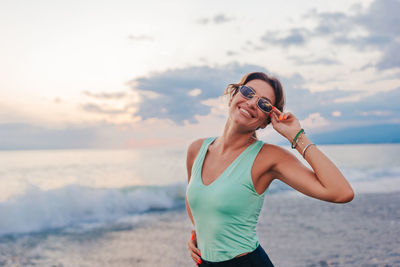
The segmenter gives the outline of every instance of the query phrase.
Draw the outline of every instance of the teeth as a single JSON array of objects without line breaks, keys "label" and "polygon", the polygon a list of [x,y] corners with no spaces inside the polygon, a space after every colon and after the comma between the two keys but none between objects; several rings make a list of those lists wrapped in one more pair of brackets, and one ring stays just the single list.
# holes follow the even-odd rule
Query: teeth
[{"label": "teeth", "polygon": [[252,117],[250,113],[244,109],[240,108],[241,111],[245,113],[249,116]]}]

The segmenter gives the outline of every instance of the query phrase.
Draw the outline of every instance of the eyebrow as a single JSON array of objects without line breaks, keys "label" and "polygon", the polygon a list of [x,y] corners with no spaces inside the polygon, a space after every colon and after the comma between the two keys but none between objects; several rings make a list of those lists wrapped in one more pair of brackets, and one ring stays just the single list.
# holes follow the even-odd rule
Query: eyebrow
[{"label": "eyebrow", "polygon": [[[272,106],[272,101],[268,98],[263,96],[260,97],[263,98],[269,101]],[[256,91],[253,87],[246,85],[244,85],[250,88],[254,91],[256,92]]]}]

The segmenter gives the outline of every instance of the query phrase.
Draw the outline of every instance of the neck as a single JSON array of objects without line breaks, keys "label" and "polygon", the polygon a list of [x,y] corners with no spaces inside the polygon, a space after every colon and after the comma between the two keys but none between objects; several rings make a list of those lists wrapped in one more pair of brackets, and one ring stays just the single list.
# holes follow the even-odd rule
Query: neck
[{"label": "neck", "polygon": [[224,154],[230,151],[242,150],[243,148],[248,146],[258,140],[253,136],[253,132],[242,132],[236,127],[228,120],[226,124],[222,135],[215,141],[217,149],[220,154]]}]

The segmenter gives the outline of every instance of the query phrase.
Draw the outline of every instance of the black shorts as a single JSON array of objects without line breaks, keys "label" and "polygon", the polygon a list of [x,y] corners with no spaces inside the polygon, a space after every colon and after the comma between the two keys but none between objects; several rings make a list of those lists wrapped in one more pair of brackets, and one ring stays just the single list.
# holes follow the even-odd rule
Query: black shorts
[{"label": "black shorts", "polygon": [[245,255],[239,257],[224,261],[218,262],[213,262],[207,261],[202,258],[201,257],[202,263],[197,266],[202,267],[212,267],[216,266],[221,267],[274,267],[268,256],[260,244],[255,250]]}]

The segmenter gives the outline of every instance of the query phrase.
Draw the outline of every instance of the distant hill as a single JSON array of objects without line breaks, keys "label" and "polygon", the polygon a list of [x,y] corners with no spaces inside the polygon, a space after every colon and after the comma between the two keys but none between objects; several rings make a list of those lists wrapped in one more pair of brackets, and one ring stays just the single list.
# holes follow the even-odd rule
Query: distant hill
[{"label": "distant hill", "polygon": [[324,132],[326,133],[311,134],[309,135],[311,140],[316,143],[321,144],[354,144],[377,143],[400,143],[400,124],[385,124],[381,125],[377,124],[378,125],[344,128],[339,130]]}]

